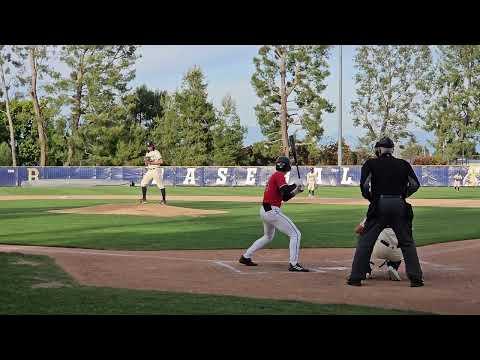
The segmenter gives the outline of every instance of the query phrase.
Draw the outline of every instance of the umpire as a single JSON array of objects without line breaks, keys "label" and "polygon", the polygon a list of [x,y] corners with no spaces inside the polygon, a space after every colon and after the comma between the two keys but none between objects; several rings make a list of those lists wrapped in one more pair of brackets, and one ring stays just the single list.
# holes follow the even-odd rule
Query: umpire
[{"label": "umpire", "polygon": [[413,287],[423,286],[422,272],[409,224],[409,220],[413,214],[406,203],[405,199],[417,191],[420,186],[419,182],[410,164],[404,160],[396,158],[392,156],[394,144],[390,138],[385,137],[376,144],[378,158],[366,160],[361,170],[361,177],[360,186],[363,197],[370,201],[364,234],[359,238],[352,265],[352,271],[346,284],[354,286],[361,286],[361,280],[364,280],[369,269],[369,262],[374,245],[381,231],[388,226],[392,228],[398,238],[398,242],[403,254],[407,275]]}]

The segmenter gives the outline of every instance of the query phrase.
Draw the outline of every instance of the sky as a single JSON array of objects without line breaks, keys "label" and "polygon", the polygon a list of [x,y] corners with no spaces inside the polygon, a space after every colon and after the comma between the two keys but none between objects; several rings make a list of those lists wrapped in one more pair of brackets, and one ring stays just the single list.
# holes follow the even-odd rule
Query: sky
[{"label": "sky", "polygon": [[[189,46],[181,45],[154,45],[150,46],[144,45],[139,50],[141,58],[137,60],[136,69],[136,78],[132,85],[136,86],[144,84],[152,88],[170,91],[174,91],[180,87],[184,75],[192,66],[197,65],[201,67],[207,80],[209,98],[215,106],[219,106],[222,98],[228,93],[233,97],[237,104],[237,109],[242,123],[248,127],[248,133],[245,140],[247,145],[264,138],[257,124],[254,108],[258,100],[250,81],[252,75],[254,71],[253,59],[257,54],[260,46],[234,45],[195,45]],[[354,67],[355,46],[343,45],[342,50],[342,100],[343,136],[349,144],[356,146],[358,137],[363,134],[363,129],[353,127],[350,105],[355,96]],[[323,125],[325,130],[324,135],[324,141],[337,139],[338,133],[338,103],[339,57],[339,47],[335,46],[331,49],[329,60],[331,74],[326,81],[327,86],[324,96],[336,106],[336,113],[324,114]],[[430,137],[423,130],[415,129],[419,140],[423,142],[426,137]]]}]

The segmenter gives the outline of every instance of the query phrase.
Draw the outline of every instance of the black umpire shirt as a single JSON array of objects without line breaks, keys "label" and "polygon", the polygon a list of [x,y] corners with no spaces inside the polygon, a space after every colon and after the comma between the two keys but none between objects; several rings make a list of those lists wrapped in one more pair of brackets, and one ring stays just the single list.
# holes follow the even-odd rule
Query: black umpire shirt
[{"label": "black umpire shirt", "polygon": [[362,167],[360,185],[362,196],[370,201],[377,200],[382,195],[398,195],[406,198],[416,192],[420,186],[418,179],[411,166],[408,162],[402,159],[398,159],[387,153],[377,158],[367,160]]}]

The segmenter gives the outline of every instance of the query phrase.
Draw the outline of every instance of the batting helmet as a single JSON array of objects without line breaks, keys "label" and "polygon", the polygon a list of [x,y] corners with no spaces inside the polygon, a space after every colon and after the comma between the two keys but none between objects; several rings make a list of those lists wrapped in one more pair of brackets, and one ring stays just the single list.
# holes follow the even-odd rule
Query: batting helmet
[{"label": "batting helmet", "polygon": [[291,167],[289,158],[285,156],[281,156],[277,158],[275,165],[277,171],[287,172],[290,171]]}]

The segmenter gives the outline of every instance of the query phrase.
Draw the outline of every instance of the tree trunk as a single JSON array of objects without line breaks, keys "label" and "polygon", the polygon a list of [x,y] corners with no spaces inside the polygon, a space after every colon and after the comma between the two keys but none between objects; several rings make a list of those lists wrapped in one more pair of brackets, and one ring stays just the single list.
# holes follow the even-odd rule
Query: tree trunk
[{"label": "tree trunk", "polygon": [[283,152],[285,156],[289,156],[288,132],[287,115],[287,105],[286,82],[286,68],[285,53],[282,53],[280,57],[280,79],[281,83],[280,86],[281,108],[280,114],[281,128],[282,141],[283,147]]},{"label": "tree trunk", "polygon": [[71,166],[75,152],[75,140],[78,131],[81,114],[82,93],[83,87],[83,63],[83,58],[81,59],[77,74],[76,87],[76,92],[74,96],[73,109],[72,107],[71,134],[68,143],[68,153],[67,160],[64,166]]},{"label": "tree trunk", "polygon": [[29,52],[29,56],[32,75],[31,82],[31,89],[30,94],[32,98],[37,124],[39,142],[40,150],[40,166],[45,166],[47,158],[47,141],[44,126],[44,121],[42,117],[41,111],[37,95],[37,70],[35,58],[34,49],[30,47]]},{"label": "tree trunk", "polygon": [[16,150],[15,141],[15,137],[13,123],[10,111],[9,101],[9,97],[5,79],[4,71],[1,63],[0,66],[1,78],[3,87],[3,91],[5,94],[6,116],[7,115],[9,129],[10,137],[10,142],[12,161],[12,166],[17,166]]}]

